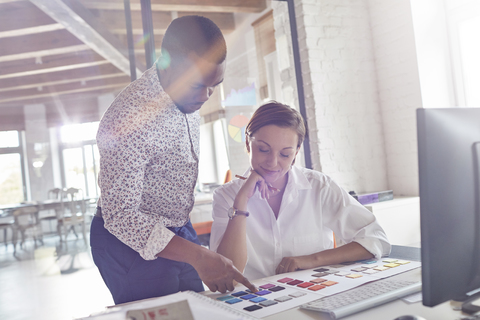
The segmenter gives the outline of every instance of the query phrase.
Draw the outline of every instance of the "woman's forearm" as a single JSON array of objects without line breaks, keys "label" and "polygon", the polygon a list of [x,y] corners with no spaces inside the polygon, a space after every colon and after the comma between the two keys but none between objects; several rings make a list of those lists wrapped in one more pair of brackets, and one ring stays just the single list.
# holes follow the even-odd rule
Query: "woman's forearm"
[{"label": "woman's forearm", "polygon": [[[247,261],[246,232],[246,222],[247,216],[239,215],[230,220],[228,224],[222,239],[216,253],[221,254],[231,260],[237,269],[243,272]],[[234,202],[233,207],[241,211],[247,211],[248,198],[241,190],[237,195]]]},{"label": "woman's forearm", "polygon": [[338,248],[330,249],[308,255],[300,256],[284,257],[276,269],[277,274],[281,273],[292,272],[301,269],[308,269],[317,267],[337,264],[349,261],[354,261],[370,259],[375,256],[369,252],[361,245],[355,242],[350,243]]},{"label": "woman's forearm", "polygon": [[246,221],[247,217],[240,215],[231,220],[230,220],[224,234],[219,246],[216,252],[231,260],[236,268],[242,273],[244,269],[247,261],[246,234]]},{"label": "woman's forearm", "polygon": [[363,247],[363,246],[356,242],[352,242],[345,245],[332,249],[322,251],[311,255],[312,259],[317,266],[321,266],[342,263],[342,262],[364,260],[373,258],[374,256]]}]

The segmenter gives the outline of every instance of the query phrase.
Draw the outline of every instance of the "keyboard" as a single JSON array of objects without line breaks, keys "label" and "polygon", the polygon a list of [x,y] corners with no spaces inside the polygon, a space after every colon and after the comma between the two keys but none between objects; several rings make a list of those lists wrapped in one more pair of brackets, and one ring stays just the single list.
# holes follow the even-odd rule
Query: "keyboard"
[{"label": "keyboard", "polygon": [[421,291],[421,282],[417,281],[411,281],[388,278],[385,278],[359,286],[350,290],[346,291],[330,296],[315,300],[300,306],[301,308],[330,314],[333,319],[337,319],[377,306],[403,297]]}]

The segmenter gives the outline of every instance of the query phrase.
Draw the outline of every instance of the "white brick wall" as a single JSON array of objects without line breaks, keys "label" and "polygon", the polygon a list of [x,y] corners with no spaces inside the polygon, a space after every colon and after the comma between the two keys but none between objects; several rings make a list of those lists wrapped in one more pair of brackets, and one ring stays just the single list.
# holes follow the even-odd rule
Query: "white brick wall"
[{"label": "white brick wall", "polygon": [[378,93],[381,110],[387,162],[388,184],[396,195],[418,195],[418,176],[416,126],[416,117],[415,110],[422,107],[422,99],[419,80],[413,26],[410,2],[405,0],[386,1],[378,0],[368,0],[376,66]]},{"label": "white brick wall", "polygon": [[[361,192],[389,189],[394,190],[395,195],[418,195],[415,109],[422,106],[410,5],[408,0],[383,1],[379,0],[350,1],[346,0],[299,0],[295,3],[303,78],[311,147],[313,168],[329,174],[346,189]],[[273,3],[277,39],[284,34],[290,35],[286,4]],[[284,87],[295,81],[292,61],[292,68],[282,71],[282,79]]]},{"label": "white brick wall", "polygon": [[[296,1],[296,11],[302,66],[313,166],[331,176],[346,189],[362,192],[387,189],[386,167],[380,110],[377,97],[374,58],[372,50],[372,43],[367,6],[364,1],[304,1]],[[280,36],[280,31],[276,29],[276,36]]]}]

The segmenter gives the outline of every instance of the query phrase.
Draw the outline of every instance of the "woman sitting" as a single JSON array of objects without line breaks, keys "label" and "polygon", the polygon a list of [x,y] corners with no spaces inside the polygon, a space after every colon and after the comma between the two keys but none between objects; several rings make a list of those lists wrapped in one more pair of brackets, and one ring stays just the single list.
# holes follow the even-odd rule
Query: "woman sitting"
[{"label": "woman sitting", "polygon": [[[213,221],[210,243],[211,249],[232,260],[234,264],[248,279],[258,279],[276,274],[340,263],[381,257],[389,254],[391,248],[385,233],[376,220],[375,216],[346,192],[328,176],[320,172],[294,166],[295,160],[305,136],[306,132],[304,121],[299,112],[283,104],[272,102],[259,107],[253,115],[246,128],[246,147],[250,157],[250,167],[244,175],[245,179],[236,179],[216,189],[213,198]],[[346,244],[334,249],[333,233]]]}]

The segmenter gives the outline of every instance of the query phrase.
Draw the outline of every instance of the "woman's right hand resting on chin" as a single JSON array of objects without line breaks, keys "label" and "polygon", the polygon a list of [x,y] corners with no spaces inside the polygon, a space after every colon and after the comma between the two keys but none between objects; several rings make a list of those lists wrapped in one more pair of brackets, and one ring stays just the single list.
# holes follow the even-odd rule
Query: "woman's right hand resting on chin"
[{"label": "woman's right hand resting on chin", "polygon": [[248,200],[252,197],[257,187],[263,199],[267,199],[276,192],[273,191],[263,177],[254,170],[251,170],[249,175],[237,194],[234,203],[234,207],[239,210],[246,211]]}]

